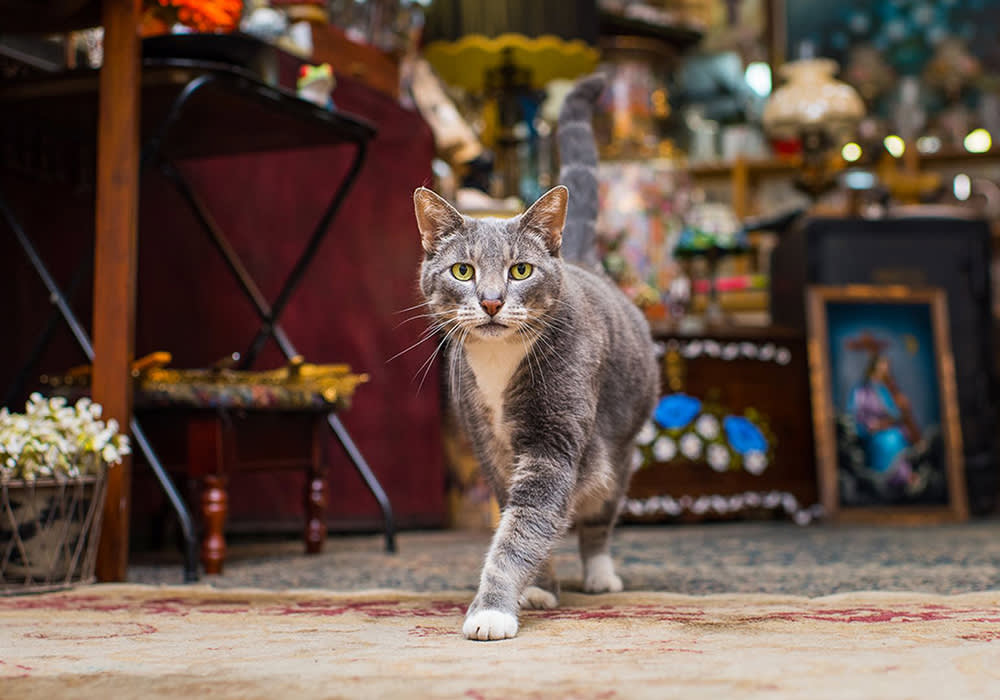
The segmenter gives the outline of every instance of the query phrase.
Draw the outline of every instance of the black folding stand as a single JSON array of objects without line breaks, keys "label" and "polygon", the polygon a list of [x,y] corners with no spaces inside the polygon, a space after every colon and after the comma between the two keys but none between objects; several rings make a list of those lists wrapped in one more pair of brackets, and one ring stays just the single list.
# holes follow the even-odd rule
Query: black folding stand
[{"label": "black folding stand", "polygon": [[[260,318],[261,325],[239,362],[242,369],[250,368],[270,336],[288,360],[299,355],[278,321],[329,230],[332,221],[359,174],[374,127],[352,116],[318,108],[283,90],[264,84],[248,73],[226,66],[195,61],[147,61],[143,73],[143,116],[147,124],[156,113],[167,114],[155,129],[145,130],[141,167],[154,164],[184,199]],[[197,156],[260,152],[294,147],[350,144],[356,147],[354,159],[273,302],[269,303],[200,198],[176,166],[176,159]],[[17,218],[0,191],[0,212],[47,290],[54,309],[7,396],[6,403],[16,396],[50,339],[60,316],[66,323],[88,360],[94,361],[91,341]],[[0,91],[0,107],[74,110],[78,116],[90,105],[96,115],[96,75],[81,74],[57,79],[44,79]],[[179,519],[185,543],[185,582],[198,580],[197,539],[191,514],[135,418],[129,424],[134,440],[155,473]],[[336,413],[330,412],[327,420],[336,438],[383,511],[386,551],[396,551],[393,513],[386,494]],[[232,114],[236,108],[255,129],[232,131],[211,115]],[[187,114],[194,126],[184,132],[177,128]],[[72,286],[83,276],[77,271]]]}]

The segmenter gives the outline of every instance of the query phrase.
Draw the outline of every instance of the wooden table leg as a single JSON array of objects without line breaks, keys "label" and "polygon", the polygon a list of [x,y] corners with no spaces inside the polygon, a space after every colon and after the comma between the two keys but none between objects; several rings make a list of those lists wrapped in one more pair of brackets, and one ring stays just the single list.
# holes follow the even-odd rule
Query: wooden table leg
[{"label": "wooden table leg", "polygon": [[[95,358],[93,366],[93,399],[104,407],[104,416],[116,419],[126,430],[130,423],[132,397],[129,365],[133,357],[137,252],[140,61],[140,0],[105,0],[103,4],[104,60],[100,75],[97,170],[93,328]],[[126,578],[129,530],[131,462],[126,460],[122,465],[110,470],[96,572],[100,581],[122,581]]]}]

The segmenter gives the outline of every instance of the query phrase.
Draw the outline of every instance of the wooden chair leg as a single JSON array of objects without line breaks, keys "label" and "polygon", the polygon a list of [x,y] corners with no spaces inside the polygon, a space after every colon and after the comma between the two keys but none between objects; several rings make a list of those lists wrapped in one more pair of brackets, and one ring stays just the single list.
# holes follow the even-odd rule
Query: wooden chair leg
[{"label": "wooden chair leg", "polygon": [[200,508],[202,532],[201,561],[206,574],[222,574],[226,550],[224,528],[228,513],[228,502],[226,468],[225,429],[219,416],[214,414],[192,415],[188,421],[188,436],[187,453],[189,474],[200,488]]},{"label": "wooden chair leg", "polygon": [[312,434],[312,454],[305,487],[305,505],[306,523],[304,533],[305,546],[307,554],[316,554],[321,551],[327,535],[326,516],[328,501],[328,486],[326,474],[323,437],[325,432],[321,421],[315,421]]},{"label": "wooden chair leg", "polygon": [[225,560],[226,546],[224,527],[228,512],[228,495],[226,489],[226,477],[219,475],[208,475],[204,477],[201,499],[201,512],[204,530],[201,551],[201,561],[207,574],[221,574]]}]

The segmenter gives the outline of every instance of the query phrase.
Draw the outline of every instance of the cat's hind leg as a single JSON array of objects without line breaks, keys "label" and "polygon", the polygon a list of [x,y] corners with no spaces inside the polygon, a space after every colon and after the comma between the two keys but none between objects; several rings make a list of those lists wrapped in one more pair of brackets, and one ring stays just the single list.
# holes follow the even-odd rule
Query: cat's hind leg
[{"label": "cat's hind leg", "polygon": [[550,558],[535,576],[533,583],[524,589],[520,596],[519,601],[521,609],[555,609],[558,605],[558,598],[560,590],[559,582],[555,574],[554,568]]},{"label": "cat's hind leg", "polygon": [[604,501],[598,509],[590,513],[581,514],[577,522],[580,553],[583,565],[583,590],[588,593],[618,592],[623,590],[623,582],[615,572],[610,552],[610,538],[619,510],[620,499],[616,497]]}]

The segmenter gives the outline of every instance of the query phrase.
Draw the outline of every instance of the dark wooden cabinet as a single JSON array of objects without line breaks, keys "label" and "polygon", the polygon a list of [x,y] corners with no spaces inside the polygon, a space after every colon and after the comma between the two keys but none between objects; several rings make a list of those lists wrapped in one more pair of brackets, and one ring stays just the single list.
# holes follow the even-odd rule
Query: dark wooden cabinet
[{"label": "dark wooden cabinet", "polygon": [[707,520],[750,516],[765,513],[783,513],[799,522],[807,522],[819,514],[812,431],[805,335],[781,328],[729,327],[693,334],[660,325],[653,328],[659,348],[662,372],[661,397],[655,417],[640,435],[640,447],[623,518],[632,521]]}]

